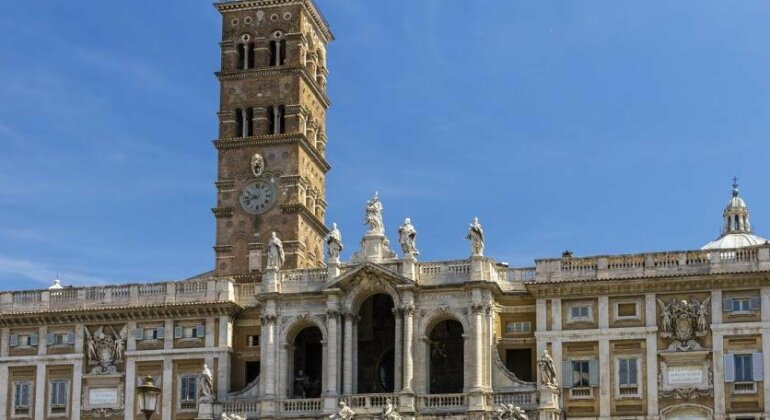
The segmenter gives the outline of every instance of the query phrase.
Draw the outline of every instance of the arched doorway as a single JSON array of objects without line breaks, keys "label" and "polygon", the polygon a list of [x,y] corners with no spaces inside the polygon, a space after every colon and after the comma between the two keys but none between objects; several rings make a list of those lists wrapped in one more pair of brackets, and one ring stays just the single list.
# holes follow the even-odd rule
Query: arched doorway
[{"label": "arched doorway", "polygon": [[438,323],[431,331],[429,338],[429,366],[430,372],[429,393],[434,394],[462,393],[464,385],[464,349],[463,328],[460,322],[453,320],[445,320]]},{"label": "arched doorway", "polygon": [[322,382],[323,364],[322,333],[318,327],[313,326],[302,329],[297,335],[294,340],[293,365],[293,374],[291,378],[290,394],[292,398],[319,398],[322,390]]},{"label": "arched doorway", "polygon": [[357,377],[358,381],[357,392],[361,394],[370,393],[394,392],[394,352],[395,330],[395,316],[393,312],[394,304],[393,299],[388,294],[376,294],[366,299],[361,306],[359,312],[360,317],[357,329],[357,358],[358,364]]}]

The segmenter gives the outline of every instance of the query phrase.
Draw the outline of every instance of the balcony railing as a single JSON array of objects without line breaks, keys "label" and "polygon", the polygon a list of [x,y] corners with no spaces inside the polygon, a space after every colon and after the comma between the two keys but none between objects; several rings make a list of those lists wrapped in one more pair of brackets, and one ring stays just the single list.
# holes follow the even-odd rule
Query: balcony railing
[{"label": "balcony railing", "polygon": [[466,394],[434,394],[432,395],[419,396],[418,401],[418,406],[421,411],[451,411],[467,407],[467,398]]},{"label": "balcony railing", "polygon": [[283,413],[289,413],[293,414],[306,413],[320,412],[322,407],[322,399],[318,398],[313,399],[296,399],[284,400],[281,405],[281,409]]}]

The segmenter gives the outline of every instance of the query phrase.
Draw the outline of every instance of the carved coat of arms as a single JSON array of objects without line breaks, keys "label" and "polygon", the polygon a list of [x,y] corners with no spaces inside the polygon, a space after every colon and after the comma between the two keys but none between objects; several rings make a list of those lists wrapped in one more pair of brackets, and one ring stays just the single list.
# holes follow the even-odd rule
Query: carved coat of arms
[{"label": "carved coat of arms", "polygon": [[657,299],[661,314],[662,323],[660,336],[666,338],[674,338],[668,350],[677,351],[701,350],[702,346],[694,338],[701,337],[707,334],[708,328],[708,307],[711,297],[706,298],[703,302],[691,297],[689,301],[672,299],[668,304],[661,299]]},{"label": "carved coat of arms", "polygon": [[88,366],[92,367],[90,373],[95,375],[104,374],[112,374],[117,373],[117,365],[123,362],[123,358],[127,334],[127,327],[125,326],[117,333],[111,326],[109,332],[105,332],[105,328],[100,326],[92,334],[86,326],[85,330],[87,345]]}]

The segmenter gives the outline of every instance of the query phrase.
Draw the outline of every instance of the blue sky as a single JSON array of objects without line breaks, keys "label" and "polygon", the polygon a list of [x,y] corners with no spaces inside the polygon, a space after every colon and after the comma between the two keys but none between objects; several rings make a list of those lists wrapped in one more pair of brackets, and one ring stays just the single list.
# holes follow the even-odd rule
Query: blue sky
[{"label": "blue sky", "polygon": [[[337,220],[351,253],[363,232],[362,204],[377,189],[383,197],[386,227],[392,239],[402,218],[410,216],[419,232],[417,241],[424,260],[465,258],[469,252],[464,236],[468,221],[478,215],[487,233],[487,255],[514,265],[531,265],[534,258],[558,256],[566,248],[583,255],[697,248],[717,236],[732,177],[738,176],[758,234],[770,235],[769,177],[770,134],[770,2],[761,0],[647,1],[608,0],[576,1],[318,0],[338,39],[329,48],[331,110],[329,116],[328,224]],[[218,69],[219,16],[208,1],[3,1],[0,9],[0,290],[45,287],[59,271],[63,282],[74,285],[187,278],[212,267],[214,184],[218,85],[212,73]]]}]

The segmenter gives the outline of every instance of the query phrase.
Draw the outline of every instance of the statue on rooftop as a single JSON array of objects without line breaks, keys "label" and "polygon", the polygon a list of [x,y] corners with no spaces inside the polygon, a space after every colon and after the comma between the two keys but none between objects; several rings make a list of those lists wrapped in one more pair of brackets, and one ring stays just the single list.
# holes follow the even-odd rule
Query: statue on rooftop
[{"label": "statue on rooftop", "polygon": [[206,401],[211,401],[214,399],[213,384],[213,376],[211,371],[208,366],[204,363],[200,377],[199,390],[200,399]]},{"label": "statue on rooftop", "polygon": [[285,256],[282,242],[277,236],[276,232],[272,232],[271,237],[267,245],[267,269],[280,269],[285,262]]},{"label": "statue on rooftop", "polygon": [[540,372],[540,383],[545,386],[550,387],[557,387],[558,385],[556,380],[555,363],[547,349],[545,349],[541,357],[537,362],[538,367]]},{"label": "statue on rooftop", "polygon": [[384,226],[382,216],[383,207],[379,197],[378,192],[375,192],[373,198],[368,201],[365,208],[365,212],[366,214],[364,224],[369,225],[369,231],[366,233],[373,234],[384,234]]},{"label": "statue on rooftop", "polygon": [[415,240],[417,232],[411,222],[411,218],[406,218],[403,225],[400,226],[398,230],[399,236],[399,241],[404,255],[413,255],[411,256],[419,255],[419,251],[416,247],[416,242]]},{"label": "statue on rooftop", "polygon": [[483,230],[481,225],[477,217],[475,217],[469,227],[468,233],[466,239],[470,240],[471,246],[472,256],[483,256],[484,248],[484,239]]},{"label": "statue on rooftop", "polygon": [[340,233],[336,223],[333,223],[332,230],[325,236],[324,241],[326,242],[328,255],[330,261],[339,261],[340,255],[343,248],[341,231]]}]

